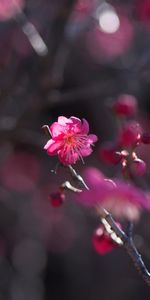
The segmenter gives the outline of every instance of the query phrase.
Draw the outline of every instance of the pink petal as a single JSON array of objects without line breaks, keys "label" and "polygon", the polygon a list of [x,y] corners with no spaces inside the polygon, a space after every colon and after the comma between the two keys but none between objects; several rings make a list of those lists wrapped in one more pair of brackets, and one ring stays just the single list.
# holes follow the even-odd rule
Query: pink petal
[{"label": "pink petal", "polygon": [[96,135],[92,134],[89,134],[91,135],[88,135],[88,141],[90,144],[95,142],[99,139],[98,138]]},{"label": "pink petal", "polygon": [[53,155],[57,154],[57,153],[59,149],[62,145],[62,140],[57,140],[59,141],[55,140],[57,141],[53,140],[49,140],[53,142],[49,143],[49,141],[45,146],[44,148],[48,150],[47,151],[49,155]]},{"label": "pink petal", "polygon": [[81,127],[82,125],[81,120],[75,117],[72,117],[70,118],[72,122],[72,129],[71,127],[72,131],[72,132],[77,133],[81,133]]},{"label": "pink petal", "polygon": [[89,147],[85,147],[87,148],[82,148],[80,151],[81,156],[85,157],[90,155],[92,153],[92,149]]},{"label": "pink petal", "polygon": [[78,126],[81,127],[81,120],[78,118],[72,116],[70,119],[72,120],[73,124]]},{"label": "pink petal", "polygon": [[51,130],[52,137],[56,137],[61,134],[65,131],[65,127],[59,124],[57,123],[59,122],[54,122],[50,127],[50,132]]},{"label": "pink petal", "polygon": [[59,124],[64,126],[68,123],[70,123],[70,120],[67,118],[63,116],[59,116],[61,117],[58,117],[58,122]]},{"label": "pink petal", "polygon": [[88,134],[89,130],[89,125],[87,121],[85,120],[87,119],[82,119],[82,129],[81,130],[82,134]]},{"label": "pink petal", "polygon": [[54,142],[53,138],[52,140],[51,138],[46,144],[44,147],[45,150],[47,150]]}]

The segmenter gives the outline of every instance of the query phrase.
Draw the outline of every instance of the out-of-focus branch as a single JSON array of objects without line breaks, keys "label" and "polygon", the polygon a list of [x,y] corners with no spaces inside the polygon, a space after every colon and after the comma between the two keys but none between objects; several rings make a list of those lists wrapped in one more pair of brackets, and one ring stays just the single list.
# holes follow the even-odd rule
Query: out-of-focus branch
[{"label": "out-of-focus branch", "polygon": [[17,15],[14,17],[16,21],[19,25],[22,31],[26,36],[32,47],[37,54],[37,55],[42,56],[46,56],[48,53],[48,48],[43,39],[34,25],[30,22],[28,20],[26,16],[23,12],[19,10]]}]

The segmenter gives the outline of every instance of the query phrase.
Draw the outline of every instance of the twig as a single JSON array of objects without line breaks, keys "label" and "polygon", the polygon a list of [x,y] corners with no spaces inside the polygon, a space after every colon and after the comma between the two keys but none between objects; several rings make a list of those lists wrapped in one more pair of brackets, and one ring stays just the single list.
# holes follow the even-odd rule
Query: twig
[{"label": "twig", "polygon": [[37,54],[37,55],[42,56],[46,56],[48,53],[48,48],[43,39],[39,33],[34,25],[30,22],[28,20],[26,16],[23,12],[24,11],[18,10],[18,14],[14,17],[15,20],[19,25],[22,31],[26,36],[32,47]]},{"label": "twig", "polygon": [[80,189],[75,188],[77,187],[72,186],[70,182],[69,181],[65,181],[61,186],[62,188],[75,192],[79,193],[83,191]]},{"label": "twig", "polygon": [[44,125],[43,124],[42,129],[47,137],[50,138],[51,138],[51,133],[48,125]]},{"label": "twig", "polygon": [[77,173],[74,168],[70,165],[67,166],[71,175],[73,179],[77,181],[81,184],[88,190],[89,190],[89,188],[86,184],[82,177],[78,174]]},{"label": "twig", "polygon": [[108,223],[116,234],[122,240],[123,244],[122,244],[131,258],[137,270],[147,284],[148,285],[150,286],[150,274],[145,265],[140,254],[137,249],[133,241],[132,234],[133,225],[134,224],[130,223],[130,228],[129,235],[126,234],[115,222],[110,213],[109,213],[103,208],[101,208],[101,218],[104,218]]},{"label": "twig", "polygon": [[137,270],[142,277],[145,282],[150,286],[150,274],[145,265],[140,254],[139,253],[133,241],[132,237],[127,237],[126,241],[124,241],[124,247],[131,258]]},{"label": "twig", "polygon": [[127,234],[129,238],[132,238],[133,228],[133,224],[134,223],[130,222],[128,224],[127,230]]}]

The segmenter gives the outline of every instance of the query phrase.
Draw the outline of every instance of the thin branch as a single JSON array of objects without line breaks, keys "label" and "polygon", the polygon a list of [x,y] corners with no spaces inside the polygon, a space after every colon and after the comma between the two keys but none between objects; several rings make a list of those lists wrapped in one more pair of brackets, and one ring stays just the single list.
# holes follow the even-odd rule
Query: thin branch
[{"label": "thin branch", "polygon": [[126,241],[124,241],[124,247],[131,258],[137,270],[142,277],[145,282],[150,286],[150,274],[145,265],[140,254],[137,249],[134,243],[132,238],[127,237]]},{"label": "thin branch", "polygon": [[132,238],[133,230],[133,223],[132,222],[128,222],[127,230],[127,234],[129,238]]},{"label": "thin branch", "polygon": [[72,177],[72,178],[78,182],[82,185],[88,190],[89,190],[89,188],[86,184],[82,177],[78,174],[77,173],[74,168],[70,165],[67,166]]},{"label": "thin branch", "polygon": [[34,50],[37,54],[37,55],[42,56],[46,56],[48,53],[48,48],[43,39],[39,33],[34,25],[30,22],[28,20],[26,16],[23,12],[24,11],[18,10],[18,12],[16,16],[14,18],[17,23],[18,23],[22,31],[26,36],[29,42]]},{"label": "thin branch", "polygon": [[69,181],[65,181],[61,186],[61,187],[70,191],[76,192],[79,193],[83,191],[80,189],[75,188],[77,187],[72,186],[70,182]]},{"label": "thin branch", "polygon": [[51,133],[48,125],[44,125],[43,124],[42,129],[47,137],[50,138],[51,138]]}]

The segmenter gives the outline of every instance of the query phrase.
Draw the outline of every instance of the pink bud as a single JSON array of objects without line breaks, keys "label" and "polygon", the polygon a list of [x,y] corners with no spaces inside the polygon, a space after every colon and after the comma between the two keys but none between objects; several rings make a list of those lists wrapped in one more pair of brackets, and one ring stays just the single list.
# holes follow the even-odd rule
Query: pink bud
[{"label": "pink bud", "polygon": [[121,132],[120,133],[119,140],[121,145],[124,146],[134,146],[140,141],[141,137],[142,130],[140,125],[137,123],[133,121],[132,121],[130,122],[129,122],[123,127]]},{"label": "pink bud", "polygon": [[134,160],[133,161],[130,166],[130,171],[132,175],[139,176],[143,176],[145,174],[146,168],[146,163],[142,160],[138,158],[137,158]]},{"label": "pink bud", "polygon": [[49,199],[51,203],[51,204],[53,207],[57,207],[61,206],[64,201],[65,197],[64,193],[62,192],[55,192],[57,193],[52,193],[49,195]]},{"label": "pink bud", "polygon": [[106,232],[104,226],[102,225],[100,225],[98,229],[94,232],[92,239],[92,244],[96,252],[101,255],[105,255],[105,254],[110,252],[114,249],[118,247],[118,246],[110,237]]},{"label": "pink bud", "polygon": [[113,107],[112,106],[114,112],[119,116],[130,116],[134,115],[137,111],[137,101],[135,97],[131,95],[121,95],[114,104]]}]

